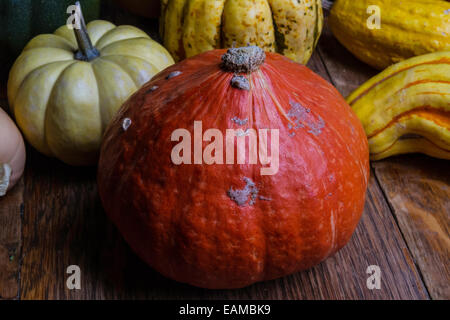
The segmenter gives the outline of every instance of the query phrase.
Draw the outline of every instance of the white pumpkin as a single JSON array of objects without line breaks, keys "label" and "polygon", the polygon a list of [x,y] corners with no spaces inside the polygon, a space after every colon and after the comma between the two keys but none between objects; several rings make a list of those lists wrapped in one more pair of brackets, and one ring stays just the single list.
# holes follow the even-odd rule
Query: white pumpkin
[{"label": "white pumpkin", "polygon": [[15,185],[22,175],[24,170],[26,155],[24,142],[21,134],[14,123],[4,110],[0,106],[0,196],[4,196],[8,190],[9,190]]}]

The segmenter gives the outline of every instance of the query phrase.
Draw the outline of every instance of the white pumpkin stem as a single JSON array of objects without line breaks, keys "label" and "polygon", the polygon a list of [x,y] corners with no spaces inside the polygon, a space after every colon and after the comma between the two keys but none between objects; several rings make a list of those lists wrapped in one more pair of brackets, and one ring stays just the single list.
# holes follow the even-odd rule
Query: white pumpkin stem
[{"label": "white pumpkin stem", "polygon": [[81,8],[80,2],[78,0],[76,3],[77,8],[77,12],[76,12],[79,16],[80,24],[80,28],[74,28],[75,35],[78,45],[79,50],[75,54],[75,59],[83,61],[90,61],[96,59],[100,55],[99,51],[93,46],[87,31],[87,29],[84,18]]},{"label": "white pumpkin stem", "polygon": [[0,164],[0,196],[4,196],[5,195],[7,191],[9,186],[12,173],[12,171],[11,167],[7,164]]}]

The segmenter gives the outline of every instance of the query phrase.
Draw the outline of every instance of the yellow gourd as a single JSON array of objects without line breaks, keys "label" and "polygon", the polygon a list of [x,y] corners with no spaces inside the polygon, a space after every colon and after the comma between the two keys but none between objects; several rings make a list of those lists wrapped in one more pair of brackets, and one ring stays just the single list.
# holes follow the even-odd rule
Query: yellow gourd
[{"label": "yellow gourd", "polygon": [[257,45],[266,51],[277,52],[305,65],[311,56],[320,36],[323,24],[323,16],[321,0],[175,0],[163,0],[160,30],[165,46],[177,61],[209,50],[219,48],[240,47],[249,45]]},{"label": "yellow gourd", "polygon": [[[450,2],[441,0],[335,0],[329,18],[329,24],[332,32],[341,43],[360,60],[380,70],[408,58],[433,52],[450,50]],[[374,15],[379,15],[380,21],[379,30],[373,24],[376,20]],[[380,12],[373,11],[377,6]]]},{"label": "yellow gourd", "polygon": [[93,21],[86,26],[81,18],[81,28],[71,30],[64,25],[52,34],[41,34],[30,41],[11,69],[8,82],[8,98],[11,110],[26,139],[38,150],[46,155],[56,157],[71,165],[88,165],[96,163],[103,132],[112,117],[128,97],[161,70],[175,62],[167,51],[144,32],[132,26],[118,26],[106,21]]},{"label": "yellow gourd", "polygon": [[396,154],[420,152],[437,158],[450,159],[450,51],[433,53],[409,59],[392,66],[368,81],[349,96],[347,100],[361,121],[368,137],[371,160],[379,160]]}]

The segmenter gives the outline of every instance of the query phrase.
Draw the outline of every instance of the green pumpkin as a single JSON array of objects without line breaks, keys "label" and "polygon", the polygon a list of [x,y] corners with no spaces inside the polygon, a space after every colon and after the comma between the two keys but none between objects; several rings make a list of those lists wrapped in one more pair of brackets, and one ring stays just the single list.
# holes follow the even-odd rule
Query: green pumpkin
[{"label": "green pumpkin", "polygon": [[[59,27],[65,23],[69,17],[67,10],[68,6],[75,4],[75,0],[0,0],[0,49],[0,65],[9,67],[25,46],[34,36],[44,33],[52,33]],[[86,22],[99,18],[100,5],[101,0],[80,0]],[[5,70],[5,68],[0,69]]]}]

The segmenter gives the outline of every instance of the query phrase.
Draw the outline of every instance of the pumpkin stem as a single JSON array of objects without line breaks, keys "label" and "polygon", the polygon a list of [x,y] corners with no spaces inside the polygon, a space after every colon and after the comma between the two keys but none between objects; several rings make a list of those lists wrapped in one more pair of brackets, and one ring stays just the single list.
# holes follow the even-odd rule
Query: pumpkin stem
[{"label": "pumpkin stem", "polygon": [[263,50],[257,46],[246,46],[248,47],[232,48],[228,49],[227,53],[222,56],[222,62],[221,67],[224,71],[236,73],[250,73],[258,70],[259,68],[265,61],[266,56]]},{"label": "pumpkin stem", "polygon": [[0,164],[0,196],[4,196],[5,195],[7,191],[9,186],[10,180],[12,174],[12,170],[10,166],[7,164]]},{"label": "pumpkin stem", "polygon": [[75,35],[78,45],[79,50],[75,54],[75,59],[89,62],[100,56],[99,51],[93,46],[88,34],[87,29],[84,18],[81,8],[80,2],[78,1],[76,2],[77,12],[76,12],[79,16],[80,28],[74,28]]}]

